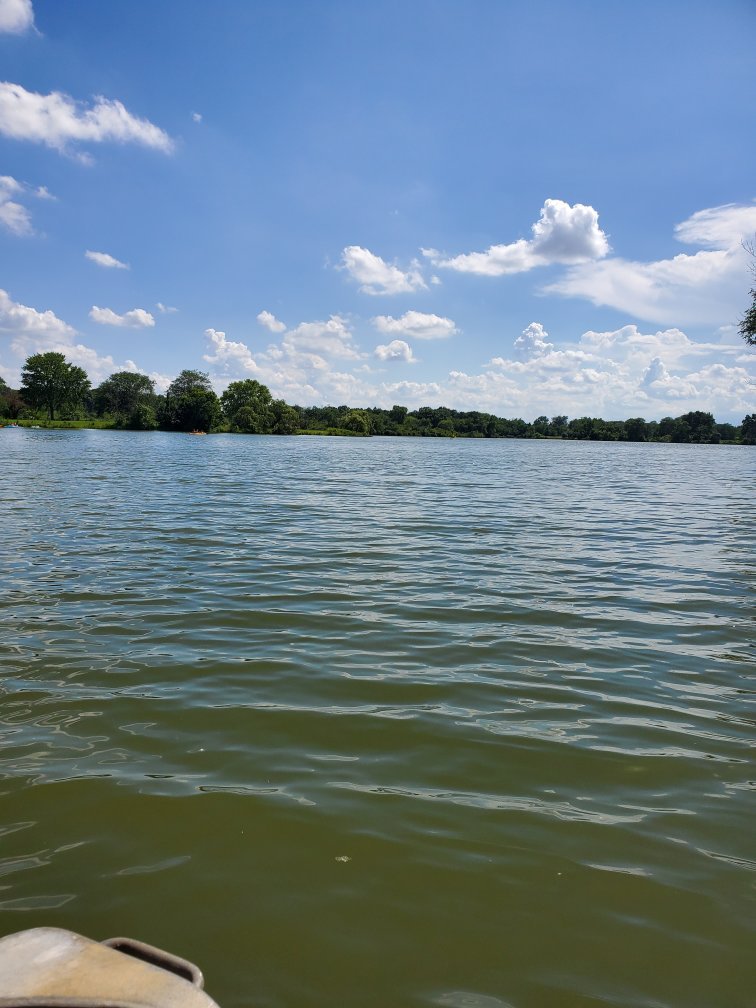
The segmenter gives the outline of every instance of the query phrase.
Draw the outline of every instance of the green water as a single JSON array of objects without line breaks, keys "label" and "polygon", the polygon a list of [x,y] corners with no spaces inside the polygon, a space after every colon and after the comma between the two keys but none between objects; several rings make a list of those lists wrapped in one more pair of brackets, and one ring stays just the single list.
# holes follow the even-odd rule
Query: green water
[{"label": "green water", "polygon": [[197,961],[222,1008],[404,1008],[549,1008],[553,1006],[744,1006],[756,1004],[753,612],[756,450],[736,447],[515,441],[214,437],[84,431],[0,430],[2,514],[0,625],[0,934],[49,923],[100,938],[127,933]]}]

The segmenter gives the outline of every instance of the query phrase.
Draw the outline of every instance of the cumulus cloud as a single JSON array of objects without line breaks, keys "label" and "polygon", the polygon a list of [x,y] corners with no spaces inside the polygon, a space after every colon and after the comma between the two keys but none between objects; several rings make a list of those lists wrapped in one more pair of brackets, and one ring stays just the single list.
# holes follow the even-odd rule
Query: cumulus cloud
[{"label": "cumulus cloud", "polygon": [[50,340],[70,341],[76,334],[76,330],[59,318],[50,310],[41,312],[33,308],[13,301],[5,290],[0,290],[0,332],[16,336],[39,338]]},{"label": "cumulus cloud", "polygon": [[274,314],[266,310],[263,310],[256,316],[258,323],[274,333],[279,333],[285,331],[286,327],[285,323],[277,319]]},{"label": "cumulus cloud", "polygon": [[23,186],[10,176],[0,176],[0,223],[7,230],[16,235],[28,235],[32,233],[31,217],[26,207],[16,201],[13,197],[23,192]]},{"label": "cumulus cloud", "polygon": [[659,357],[655,357],[649,364],[643,374],[640,384],[640,388],[650,395],[664,400],[677,399],[688,399],[697,395],[698,390],[694,384],[679,377],[671,375],[662,361]]},{"label": "cumulus cloud", "polygon": [[411,347],[405,341],[396,339],[385,345],[377,345],[374,351],[374,355],[380,360],[386,362],[392,362],[399,361],[407,363],[416,363],[417,359],[413,355]]},{"label": "cumulus cloud", "polygon": [[618,257],[602,261],[572,266],[562,278],[544,288],[545,292],[586,299],[599,306],[608,306],[642,319],[662,324],[722,326],[740,315],[744,288],[747,284],[748,258],[741,244],[756,232],[756,205],[729,204],[699,211],[675,227],[675,236],[682,242],[706,246],[705,250],[693,254],[681,253],[670,259],[648,262],[629,261]]},{"label": "cumulus cloud", "polygon": [[539,220],[532,225],[532,239],[518,239],[513,243],[490,246],[485,252],[475,252],[444,259],[435,249],[421,250],[437,267],[488,276],[498,276],[523,272],[552,263],[572,264],[597,259],[607,255],[609,248],[608,240],[598,223],[598,213],[593,207],[580,204],[570,205],[559,199],[547,199],[542,207]]},{"label": "cumulus cloud", "polygon": [[533,322],[526,327],[514,342],[515,351],[521,356],[528,358],[538,357],[549,353],[554,350],[554,345],[548,342],[548,334],[541,323]]},{"label": "cumulus cloud", "polygon": [[33,27],[34,19],[32,4],[31,0],[0,0],[0,33],[20,34]]},{"label": "cumulus cloud", "polygon": [[20,365],[25,358],[33,353],[52,351],[64,353],[68,360],[84,368],[93,382],[98,382],[114,371],[122,369],[110,355],[100,355],[98,351],[77,341],[79,335],[75,329],[50,310],[41,311],[13,301],[6,291],[0,289],[0,334],[8,339],[8,347],[16,362],[7,367],[5,377],[16,383],[20,380]]},{"label": "cumulus cloud", "polygon": [[248,347],[244,343],[227,340],[225,332],[209,328],[205,330],[205,336],[209,340],[213,352],[202,356],[205,361],[218,367],[224,372],[238,373],[239,371],[257,374],[261,371]]},{"label": "cumulus cloud", "polygon": [[99,324],[108,325],[117,327],[138,328],[152,327],[156,324],[153,315],[144,309],[136,308],[119,315],[110,309],[93,306],[88,314],[91,319]]},{"label": "cumulus cloud", "polygon": [[556,345],[540,322],[533,322],[509,344],[509,351],[472,370],[451,369],[443,380],[410,382],[390,380],[390,368],[416,364],[412,342],[399,334],[380,343],[368,355],[359,351],[349,320],[336,315],[324,321],[303,322],[279,336],[259,352],[214,330],[208,330],[209,350],[204,359],[213,366],[216,388],[238,377],[254,377],[268,386],[276,398],[303,405],[347,403],[354,406],[443,405],[462,410],[483,410],[503,416],[531,419],[538,415],[601,416],[611,420],[643,415],[649,420],[699,409],[713,412],[718,419],[737,422],[754,409],[756,356],[743,361],[736,331],[713,335],[711,342],[693,341],[679,328],[645,331],[632,323],[607,332],[589,331]]},{"label": "cumulus cloud", "polygon": [[18,200],[30,197],[47,200],[55,199],[44,186],[34,188],[9,176],[0,176],[0,225],[13,234],[20,236],[27,236],[34,233],[29,210]]},{"label": "cumulus cloud", "polygon": [[388,263],[367,249],[356,245],[343,248],[341,263],[350,276],[360,284],[360,291],[370,295],[389,295],[410,292],[427,288],[418,264],[414,260],[407,271],[402,271],[398,266]]},{"label": "cumulus cloud", "polygon": [[345,319],[337,315],[333,315],[326,321],[303,322],[287,332],[283,340],[284,347],[297,352],[307,352],[330,357],[348,359],[358,359],[360,355],[354,345],[352,333]]},{"label": "cumulus cloud", "polygon": [[62,152],[68,152],[72,144],[110,142],[133,143],[169,153],[173,148],[173,142],[166,132],[146,119],[139,118],[131,114],[120,101],[97,96],[91,105],[76,101],[68,95],[61,92],[44,94],[28,91],[18,84],[3,81],[0,85],[0,134],[13,139],[40,143]]},{"label": "cumulus cloud", "polygon": [[429,340],[447,338],[459,333],[455,323],[450,319],[433,314],[419,312],[411,309],[398,318],[384,315],[378,316],[373,319],[373,324],[379,332],[390,335],[399,335],[418,339]]},{"label": "cumulus cloud", "polygon": [[87,250],[85,253],[85,257],[100,266],[105,268],[124,269],[129,270],[130,266],[107,253]]}]

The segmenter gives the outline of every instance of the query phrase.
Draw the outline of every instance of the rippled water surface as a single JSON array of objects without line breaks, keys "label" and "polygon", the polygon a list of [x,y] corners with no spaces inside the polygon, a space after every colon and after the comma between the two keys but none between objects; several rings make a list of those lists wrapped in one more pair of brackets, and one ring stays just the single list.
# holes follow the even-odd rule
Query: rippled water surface
[{"label": "rippled water surface", "polygon": [[208,990],[226,1008],[421,1008],[541,1008],[603,1005],[684,1008],[756,1005],[753,643],[756,450],[736,447],[565,442],[213,437],[88,431],[0,430],[2,523],[0,621],[0,932],[49,923],[99,937],[125,933],[184,954],[204,968]]}]

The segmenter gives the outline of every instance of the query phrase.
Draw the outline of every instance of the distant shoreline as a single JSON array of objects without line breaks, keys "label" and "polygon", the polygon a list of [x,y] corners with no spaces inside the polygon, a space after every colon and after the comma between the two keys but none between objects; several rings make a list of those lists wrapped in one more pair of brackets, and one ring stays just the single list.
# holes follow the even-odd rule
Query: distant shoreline
[{"label": "distant shoreline", "polygon": [[[380,437],[457,440],[586,441],[624,443],[650,443],[719,444],[743,447],[753,446],[753,442],[734,439],[721,439],[717,441],[676,441],[670,436],[654,437],[639,439],[622,438],[565,436],[535,433],[486,435],[477,433],[437,432],[379,432],[369,434],[338,428],[321,429],[297,429],[288,436],[308,436],[358,438]],[[51,430],[95,430],[149,434],[158,433],[188,436],[199,432],[154,429],[150,430],[138,430],[109,421],[85,420],[29,420],[25,419],[0,422],[0,429]],[[220,429],[202,433],[216,435],[230,435],[237,437],[254,436],[277,438],[281,434],[259,434]]]}]

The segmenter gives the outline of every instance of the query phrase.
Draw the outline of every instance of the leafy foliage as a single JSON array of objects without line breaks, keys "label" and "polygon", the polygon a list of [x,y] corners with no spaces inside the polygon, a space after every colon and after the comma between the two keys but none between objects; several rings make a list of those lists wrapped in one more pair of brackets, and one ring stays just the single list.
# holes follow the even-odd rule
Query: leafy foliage
[{"label": "leafy foliage", "polygon": [[169,387],[161,407],[159,418],[160,425],[172,430],[189,431],[195,430],[210,431],[219,426],[222,416],[221,404],[211,385],[209,376],[203,372],[183,370]]},{"label": "leafy foliage", "polygon": [[68,362],[63,353],[53,352],[31,355],[25,363],[22,373],[22,383],[20,394],[24,401],[33,408],[46,410],[50,420],[55,420],[55,411],[65,408],[74,409],[82,405],[90,389],[90,382],[83,369]]},{"label": "leafy foliage", "polygon": [[135,412],[139,406],[149,405],[154,396],[154,383],[148,376],[134,372],[115,372],[94,391],[94,400],[96,412],[100,415],[108,413],[122,421],[127,421]]},{"label": "leafy foliage", "polygon": [[273,427],[272,398],[269,388],[253,379],[247,379],[231,383],[221,396],[221,401],[225,415],[232,431],[260,434],[270,433]]},{"label": "leafy foliage", "polygon": [[749,292],[752,299],[752,304],[746,311],[740,323],[739,328],[740,334],[746,342],[751,345],[756,345],[756,287]]}]

